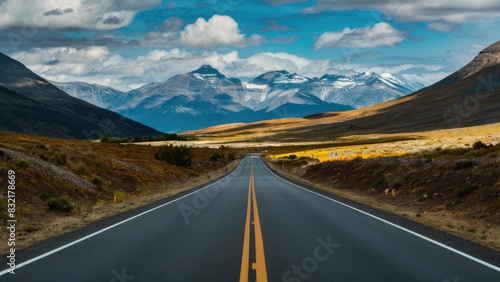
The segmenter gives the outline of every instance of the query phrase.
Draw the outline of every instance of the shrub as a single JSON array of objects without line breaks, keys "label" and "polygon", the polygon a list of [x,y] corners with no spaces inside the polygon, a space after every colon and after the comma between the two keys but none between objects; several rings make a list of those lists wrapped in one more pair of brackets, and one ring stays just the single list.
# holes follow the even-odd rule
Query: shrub
[{"label": "shrub", "polygon": [[178,146],[173,146],[171,143],[170,145],[161,147],[156,153],[155,156],[156,159],[165,161],[171,164],[186,167],[191,165],[193,156],[192,152],[192,148],[188,148],[188,147],[184,145]]},{"label": "shrub", "polygon": [[475,150],[479,150],[484,148],[488,148],[488,145],[480,141],[475,142],[472,146],[473,149]]},{"label": "shrub", "polygon": [[57,163],[61,165],[65,165],[67,162],[67,155],[63,153],[61,155],[60,153],[57,157]]},{"label": "shrub", "polygon": [[95,185],[100,186],[105,183],[104,182],[101,178],[100,178],[96,176],[97,177],[94,177],[93,181],[92,181]]},{"label": "shrub", "polygon": [[80,163],[77,169],[77,173],[81,175],[90,175],[90,171],[88,167],[84,163]]},{"label": "shrub", "polygon": [[211,155],[210,158],[212,161],[216,162],[224,158],[224,156],[219,154],[220,153],[215,153]]},{"label": "shrub", "polygon": [[25,169],[29,167],[30,165],[31,164],[27,161],[22,159],[18,159],[20,160],[17,160],[15,164],[16,164],[17,167],[21,169]]},{"label": "shrub", "polygon": [[385,182],[385,178],[386,177],[382,176],[380,177],[371,184],[371,187],[375,189],[377,189]]},{"label": "shrub", "polygon": [[49,208],[50,209],[55,211],[66,212],[70,212],[73,210],[73,206],[68,197],[64,196],[57,198],[52,197],[47,200],[47,204]]},{"label": "shrub", "polygon": [[473,184],[469,182],[467,182],[462,189],[459,190],[457,194],[460,198],[465,196],[471,192],[471,191],[475,189],[476,186]]},{"label": "shrub", "polygon": [[475,162],[470,160],[466,160],[468,161],[459,161],[454,164],[454,169],[463,169],[471,167],[475,165]]},{"label": "shrub", "polygon": [[292,160],[299,158],[296,156],[298,155],[293,154],[292,155],[288,155],[290,156],[286,157]]}]

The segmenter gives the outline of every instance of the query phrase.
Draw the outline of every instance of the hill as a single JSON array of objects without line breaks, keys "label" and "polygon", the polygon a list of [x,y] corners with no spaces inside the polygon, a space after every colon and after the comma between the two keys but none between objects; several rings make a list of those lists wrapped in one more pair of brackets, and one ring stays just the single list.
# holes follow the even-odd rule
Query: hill
[{"label": "hill", "polygon": [[0,130],[5,130],[50,137],[85,139],[96,139],[103,135],[123,137],[150,135],[160,135],[160,132],[108,110],[103,109],[71,96],[54,86],[48,81],[37,75],[20,63],[5,55],[0,53],[0,100]]}]

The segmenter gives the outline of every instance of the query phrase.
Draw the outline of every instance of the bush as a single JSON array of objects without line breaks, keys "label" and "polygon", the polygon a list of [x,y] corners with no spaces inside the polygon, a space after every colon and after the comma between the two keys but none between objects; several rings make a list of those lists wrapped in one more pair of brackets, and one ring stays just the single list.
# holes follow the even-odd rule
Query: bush
[{"label": "bush", "polygon": [[67,155],[63,153],[61,155],[60,153],[57,157],[57,160],[56,160],[58,164],[63,165],[65,165],[67,162]]},{"label": "bush", "polygon": [[100,178],[96,176],[96,178],[95,176],[92,182],[96,185],[100,187],[100,186],[104,184],[104,181]]},{"label": "bush", "polygon": [[73,210],[73,206],[68,197],[64,196],[57,198],[52,197],[47,200],[47,204],[49,208],[50,209],[55,211],[66,212],[70,212]]},{"label": "bush", "polygon": [[474,163],[476,162],[469,160],[465,161],[459,161],[454,164],[454,169],[458,169],[456,170],[472,167],[476,164]]},{"label": "bush", "polygon": [[293,160],[298,158],[297,155],[293,154],[291,155],[290,155],[286,158],[290,158],[288,159]]},{"label": "bush", "polygon": [[21,169],[25,169],[29,167],[30,166],[30,162],[27,161],[22,159],[18,159],[15,164],[16,164],[17,167]]},{"label": "bush", "polygon": [[161,147],[155,154],[155,158],[159,160],[165,161],[171,164],[186,167],[191,165],[193,156],[192,152],[192,148],[188,148],[188,147],[184,145],[178,146],[173,146],[171,143],[170,145]]},{"label": "bush", "polygon": [[459,190],[457,194],[460,198],[465,196],[469,194],[470,192],[476,188],[477,187],[473,184],[469,182],[467,182],[462,189]]},{"label": "bush", "polygon": [[385,177],[383,176],[380,177],[371,184],[371,187],[374,189],[378,189],[385,181]]},{"label": "bush", "polygon": [[216,162],[224,158],[224,156],[219,154],[220,153],[215,153],[211,155],[210,158],[212,161]]},{"label": "bush", "polygon": [[479,150],[484,148],[488,148],[489,146],[486,144],[480,141],[475,142],[472,146],[472,148],[475,150]]}]

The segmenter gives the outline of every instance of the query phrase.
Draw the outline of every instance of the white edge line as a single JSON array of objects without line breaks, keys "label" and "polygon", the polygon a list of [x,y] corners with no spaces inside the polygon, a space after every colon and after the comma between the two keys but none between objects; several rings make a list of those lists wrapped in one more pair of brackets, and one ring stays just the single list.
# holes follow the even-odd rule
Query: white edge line
[{"label": "white edge line", "polygon": [[500,272],[500,268],[494,265],[467,254],[463,252],[446,245],[420,234],[388,221],[364,211],[341,202],[326,196],[310,190],[301,186],[284,179],[276,174],[266,166],[260,158],[260,160],[269,172],[270,172],[275,176],[284,181],[292,185],[309,192],[334,202],[361,213],[371,217],[385,223],[418,237],[422,239],[446,249],[457,254],[481,264],[494,270]]},{"label": "white edge line", "polygon": [[[245,157],[239,164],[233,172],[226,176],[213,183],[189,193],[183,196],[163,204],[153,208],[131,217],[107,227],[64,245],[45,253],[21,263],[16,265],[15,270],[39,260],[51,255],[76,244],[95,236],[108,230],[132,220],[146,214],[175,202],[191,195],[214,185],[220,182],[234,174],[239,168],[243,162]],[[10,268],[0,272],[0,276],[9,273]]]}]

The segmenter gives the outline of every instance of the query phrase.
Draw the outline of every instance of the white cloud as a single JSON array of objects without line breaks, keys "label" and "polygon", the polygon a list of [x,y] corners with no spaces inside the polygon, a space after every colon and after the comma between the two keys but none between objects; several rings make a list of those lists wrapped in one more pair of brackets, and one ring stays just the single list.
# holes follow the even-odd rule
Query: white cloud
[{"label": "white cloud", "polygon": [[4,29],[14,27],[33,28],[29,30],[44,29],[93,29],[106,30],[120,28],[129,25],[138,11],[146,9],[161,3],[161,0],[144,0],[140,1],[130,0],[122,0],[118,1],[106,0],[102,1],[96,0],[5,0],[0,2],[0,29]]},{"label": "white cloud", "polygon": [[314,48],[318,50],[319,49],[331,47],[360,48],[368,48],[380,46],[393,46],[397,43],[404,40],[405,36],[403,33],[397,30],[387,23],[376,23],[373,27],[365,27],[352,29],[346,28],[340,32],[326,32],[321,35],[315,43]]},{"label": "white cloud", "polygon": [[449,32],[455,29],[455,28],[459,25],[455,23],[439,22],[432,22],[434,23],[429,23],[427,26],[428,29],[443,32]]},{"label": "white cloud", "polygon": [[180,33],[179,42],[180,45],[190,48],[210,48],[216,46],[244,46],[250,44],[254,44],[262,42],[263,38],[258,35],[253,35],[249,38],[246,38],[244,33],[243,35],[239,29],[237,22],[229,16],[223,15],[214,15],[207,21],[203,18],[198,18],[195,23],[187,25]]},{"label": "white cloud", "polygon": [[314,6],[305,9],[303,13],[317,13],[328,10],[374,9],[382,11],[386,16],[395,18],[400,21],[443,21],[455,23],[491,17],[495,17],[500,16],[500,1],[488,0],[477,0],[473,1],[467,0],[421,0],[417,1],[403,0],[396,1],[376,0],[367,1],[365,0],[317,0]]},{"label": "white cloud", "polygon": [[343,63],[327,60],[313,60],[283,52],[274,53],[268,52],[255,54],[247,58],[241,58],[237,51],[222,53],[212,51],[192,52],[176,48],[169,50],[152,50],[146,54],[127,58],[111,51],[105,47],[73,48],[64,47],[60,48],[39,48],[33,49],[28,52],[19,52],[12,55],[14,59],[19,60],[36,73],[50,80],[63,82],[80,81],[105,85],[122,90],[129,90],[143,84],[151,82],[161,82],[177,74],[184,73],[194,70],[205,64],[210,64],[229,77],[252,78],[271,70],[284,70],[301,75],[311,77],[318,77],[324,74],[352,74],[367,71],[373,71],[379,73],[402,73],[419,75],[422,81],[431,81],[442,75],[442,66],[426,64],[417,65],[413,64],[402,64],[387,66],[376,64],[371,65],[363,64]]}]

